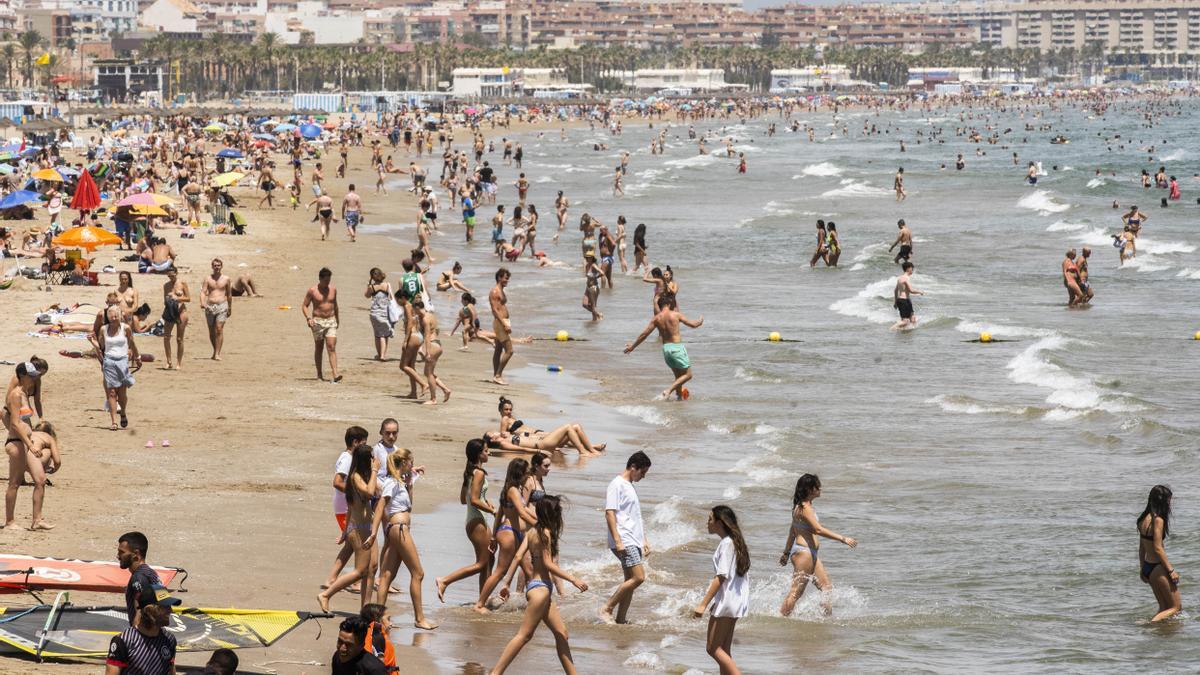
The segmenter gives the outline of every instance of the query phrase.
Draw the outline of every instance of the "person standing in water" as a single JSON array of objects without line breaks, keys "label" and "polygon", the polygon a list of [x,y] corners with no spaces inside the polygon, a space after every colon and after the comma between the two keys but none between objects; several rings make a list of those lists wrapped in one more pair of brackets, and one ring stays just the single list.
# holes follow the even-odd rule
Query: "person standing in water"
[{"label": "person standing in water", "polygon": [[894,189],[897,203],[906,200],[907,194],[904,185],[904,169],[899,167],[894,178]]},{"label": "person standing in water", "polygon": [[891,327],[892,330],[910,329],[916,327],[917,321],[911,301],[911,295],[916,294],[921,295],[925,294],[911,286],[911,276],[914,270],[914,264],[907,261],[902,264],[903,272],[897,279],[894,291],[894,305],[900,316],[900,320]]},{"label": "person standing in water", "polygon": [[902,261],[908,262],[912,256],[913,250],[913,236],[912,232],[908,227],[904,219],[900,219],[896,222],[899,229],[899,234],[887,251],[891,252],[898,244],[900,247],[899,251],[893,261],[898,264]]},{"label": "person standing in water", "polygon": [[703,598],[693,610],[693,618],[700,618],[706,611],[710,611],[706,649],[707,653],[716,661],[722,674],[740,672],[731,655],[733,636],[737,621],[749,612],[750,584],[746,576],[751,564],[750,555],[733,510],[724,504],[712,507],[707,526],[708,533],[722,538],[712,559],[715,575],[711,581]]},{"label": "person standing in water", "polygon": [[1081,302],[1083,294],[1079,286],[1079,274],[1078,269],[1075,263],[1076,251],[1072,248],[1067,251],[1061,265],[1062,277],[1064,285],[1068,291],[1068,307],[1073,307]]},{"label": "person standing in water", "polygon": [[1087,247],[1083,247],[1081,251],[1081,256],[1077,263],[1077,273],[1078,284],[1082,295],[1080,300],[1080,304],[1084,304],[1089,303],[1094,294],[1090,287],[1088,265],[1088,259],[1091,254],[1091,249]]},{"label": "person standing in water", "polygon": [[639,498],[633,484],[645,478],[651,466],[651,460],[643,451],[637,451],[628,458],[625,470],[610,482],[606,492],[605,511],[609,547],[621,564],[624,580],[600,611],[600,617],[606,622],[627,623],[627,613],[634,591],[645,581],[644,560],[649,554],[650,549],[644,530]]},{"label": "person standing in water", "polygon": [[831,595],[832,585],[823,565],[818,556],[819,545],[818,536],[841,542],[854,549],[857,545],[857,540],[839,534],[821,526],[818,521],[812,502],[821,495],[821,481],[815,474],[804,474],[797,480],[793,497],[792,521],[784,551],[779,560],[780,566],[786,566],[789,560],[793,567],[792,585],[779,611],[785,617],[791,615],[797,602],[806,589],[808,583],[811,579],[823,593],[822,608],[826,615],[832,615]]},{"label": "person standing in water", "polygon": [[476,558],[475,562],[434,581],[439,601],[444,602],[445,591],[452,583],[473,576],[479,576],[479,587],[481,592],[488,578],[493,555],[490,549],[492,529],[488,526],[486,513],[495,516],[496,508],[487,498],[488,488],[487,471],[483,467],[489,457],[489,451],[485,441],[477,438],[467,442],[465,450],[467,463],[460,492],[460,503],[467,506],[466,523],[466,534],[473,547]]},{"label": "person standing in water", "polygon": [[815,267],[817,260],[825,261],[828,267],[827,233],[824,220],[818,218],[816,225],[817,246],[810,262],[810,267]]},{"label": "person standing in water", "polygon": [[655,330],[659,331],[664,359],[676,378],[670,387],[661,394],[662,398],[669,399],[674,393],[680,401],[686,398],[684,385],[692,379],[690,359],[680,336],[680,323],[694,329],[703,325],[703,315],[696,321],[690,320],[677,310],[675,295],[664,292],[657,300],[658,312],[634,342],[625,346],[624,353],[629,354]]},{"label": "person standing in water", "polygon": [[1177,614],[1183,609],[1178,587],[1180,575],[1169,562],[1165,551],[1164,540],[1169,534],[1169,524],[1173,494],[1170,488],[1164,485],[1156,485],[1151,489],[1145,509],[1138,518],[1140,577],[1143,582],[1149,584],[1159,605],[1159,611],[1152,617],[1151,622],[1161,621]]}]

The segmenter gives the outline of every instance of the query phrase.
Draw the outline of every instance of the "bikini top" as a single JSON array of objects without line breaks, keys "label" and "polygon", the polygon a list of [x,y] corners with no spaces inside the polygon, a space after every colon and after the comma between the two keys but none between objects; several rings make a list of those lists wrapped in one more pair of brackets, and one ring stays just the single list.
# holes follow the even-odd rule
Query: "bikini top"
[{"label": "bikini top", "polygon": [[1151,534],[1147,535],[1141,528],[1139,523],[1139,534],[1140,538],[1152,541],[1154,540],[1153,531],[1153,525],[1155,516],[1152,514],[1148,520],[1147,518],[1148,528]]},{"label": "bikini top", "polygon": [[514,433],[524,424],[522,420],[515,420],[508,429],[509,434]]},{"label": "bikini top", "polygon": [[529,499],[529,503],[535,503],[541,500],[545,495],[545,491],[540,489],[535,489],[530,492]]}]

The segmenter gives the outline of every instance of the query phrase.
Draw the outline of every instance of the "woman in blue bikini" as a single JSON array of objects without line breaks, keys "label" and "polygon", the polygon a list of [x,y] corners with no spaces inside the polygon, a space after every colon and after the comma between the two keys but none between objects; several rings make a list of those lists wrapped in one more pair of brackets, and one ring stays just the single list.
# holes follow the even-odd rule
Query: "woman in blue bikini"
[{"label": "woman in blue bikini", "polygon": [[588,585],[560,568],[556,561],[563,525],[561,502],[558,496],[546,495],[536,503],[536,525],[531,527],[508,568],[500,594],[503,599],[507,599],[509,583],[528,552],[533,574],[526,570],[528,580],[525,590],[527,605],[521,626],[515,636],[509,641],[492,673],[502,674],[533,636],[539,624],[544,623],[554,635],[558,657],[565,673],[573,675],[577,672],[570,649],[566,626],[555,604],[551,591],[553,579],[557,577],[568,581],[582,592],[588,591]]},{"label": "woman in blue bikini", "polygon": [[[511,564],[528,528],[537,524],[537,519],[533,509],[528,506],[528,496],[525,485],[529,470],[529,462],[521,457],[510,461],[507,470],[505,483],[499,501],[499,514],[495,520],[493,535],[496,551],[497,564],[488,578],[473,609],[477,612],[488,613],[487,601]],[[533,577],[526,561],[519,561],[525,568],[526,579]]]},{"label": "woman in blue bikini", "polygon": [[780,611],[783,616],[790,616],[797,602],[804,592],[810,578],[824,594],[822,607],[826,615],[832,614],[831,597],[832,585],[822,563],[818,558],[818,536],[842,542],[853,549],[858,544],[855,539],[841,535],[820,525],[812,503],[821,494],[821,482],[815,474],[804,474],[798,480],[794,491],[792,521],[784,552],[778,563],[784,567],[790,559],[794,570],[791,589],[785,599]]}]

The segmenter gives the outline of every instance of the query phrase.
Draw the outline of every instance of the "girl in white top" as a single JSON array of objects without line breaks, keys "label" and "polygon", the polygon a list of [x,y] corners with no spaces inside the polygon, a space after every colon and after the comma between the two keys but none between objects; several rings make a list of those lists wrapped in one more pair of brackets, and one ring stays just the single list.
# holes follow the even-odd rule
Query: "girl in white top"
[{"label": "girl in white top", "polygon": [[118,304],[106,308],[106,323],[102,326],[97,335],[105,389],[111,418],[111,430],[118,430],[118,416],[120,429],[128,427],[127,408],[128,404],[127,395],[128,387],[134,384],[132,373],[140,369],[141,365],[140,357],[130,326],[122,322],[122,310]]},{"label": "girl in white top", "polygon": [[[411,531],[412,488],[414,484],[424,473],[424,466],[413,466],[412,452],[405,448],[396,448],[387,458],[387,475],[380,484],[381,496],[376,505],[377,511],[382,511],[384,525],[384,546],[381,554],[380,579],[376,594],[376,603],[386,606],[389,590],[402,561],[410,573],[410,586],[409,591],[414,613],[414,625],[425,630],[434,630],[438,625],[427,620],[423,614],[422,593],[423,570]],[[375,521],[381,520],[377,514]]]},{"label": "girl in white top", "polygon": [[750,556],[733,510],[724,504],[713,507],[707,524],[708,532],[722,538],[713,556],[714,576],[703,598],[693,611],[694,617],[700,618],[706,610],[710,612],[706,649],[718,664],[721,675],[737,675],[740,671],[730,655],[734,630],[737,620],[747,614],[749,607],[749,583],[746,575],[750,566]]}]

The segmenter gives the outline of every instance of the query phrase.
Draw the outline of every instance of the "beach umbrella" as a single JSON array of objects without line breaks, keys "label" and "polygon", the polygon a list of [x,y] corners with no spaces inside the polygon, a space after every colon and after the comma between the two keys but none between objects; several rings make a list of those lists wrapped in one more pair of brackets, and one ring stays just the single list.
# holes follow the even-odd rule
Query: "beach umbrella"
[{"label": "beach umbrella", "polygon": [[63,182],[64,179],[60,173],[54,169],[40,169],[32,173],[32,179],[57,182]]},{"label": "beach umbrella", "polygon": [[128,196],[117,203],[117,206],[124,206],[147,205],[159,206],[173,203],[174,200],[166,196],[148,192],[141,192]]},{"label": "beach umbrella", "polygon": [[170,215],[161,206],[151,205],[135,205],[129,208],[129,212],[134,215],[141,216],[165,216]]},{"label": "beach umbrella", "polygon": [[216,122],[214,122],[202,128],[205,132],[214,133],[218,133],[224,131],[225,126]]},{"label": "beach umbrella", "polygon": [[217,176],[212,180],[212,184],[221,187],[227,186],[236,183],[246,176],[245,174],[237,171],[231,171]]},{"label": "beach umbrella", "polygon": [[41,196],[39,193],[29,190],[19,190],[11,193],[0,200],[0,210],[11,208],[32,202],[40,200]]},{"label": "beach umbrella", "polygon": [[83,248],[90,252],[99,246],[121,244],[123,240],[117,235],[102,228],[87,226],[70,228],[51,242],[58,246]]},{"label": "beach umbrella", "polygon": [[239,159],[244,157],[243,153],[233,148],[224,148],[216,154],[217,157]]},{"label": "beach umbrella", "polygon": [[260,139],[253,142],[252,147],[257,148],[268,147],[272,147],[275,145],[274,141]]},{"label": "beach umbrella", "polygon": [[97,208],[101,202],[100,196],[96,185],[90,173],[85,171],[81,174],[79,182],[71,201],[70,207],[79,210],[89,210]]},{"label": "beach umbrella", "polygon": [[64,177],[77,176],[81,173],[77,169],[64,165],[57,167],[57,171]]},{"label": "beach umbrella", "polygon": [[287,123],[282,123],[274,126],[274,133],[283,133],[288,132],[294,130],[298,128],[295,124]]},{"label": "beach umbrella", "polygon": [[274,142],[276,137],[270,134],[262,133],[253,134],[253,138],[265,140]]},{"label": "beach umbrella", "polygon": [[314,124],[309,123],[299,126],[301,135],[309,139],[317,138],[321,135],[322,131],[320,127]]},{"label": "beach umbrella", "polygon": [[14,167],[8,164],[0,163],[0,174],[5,175],[12,175],[15,171]]}]

